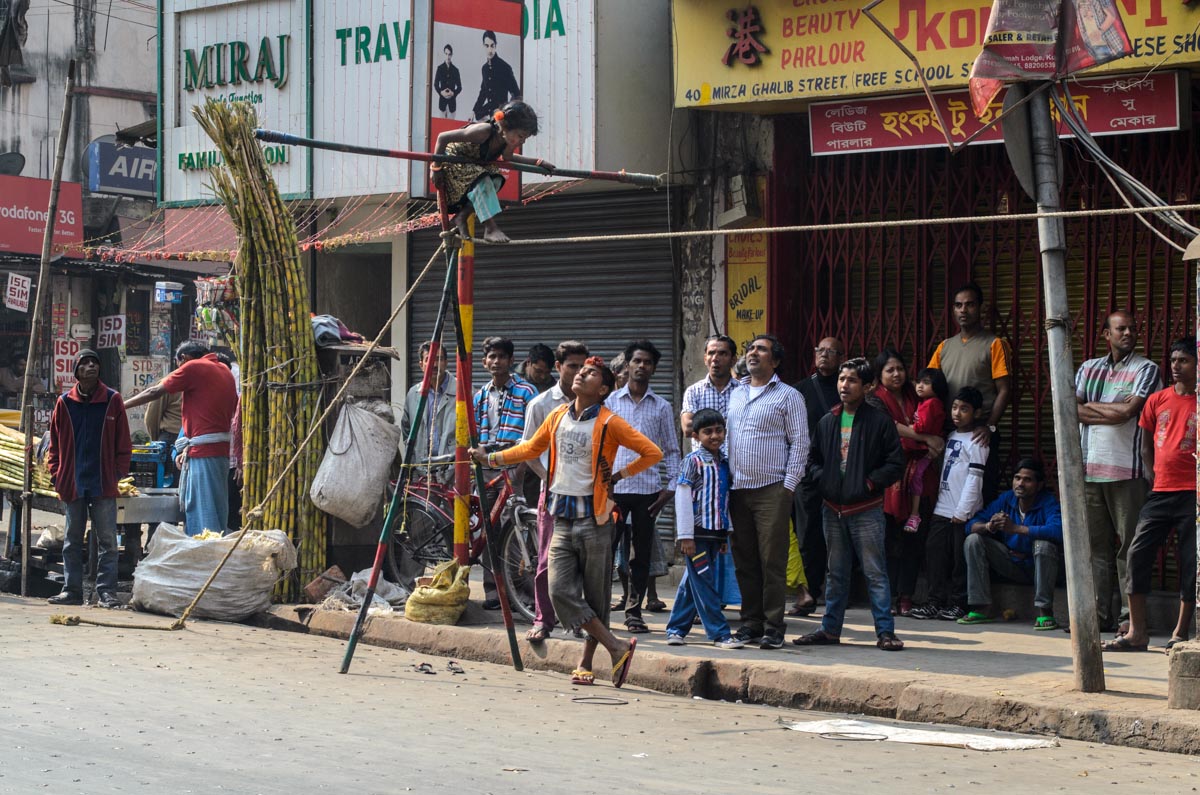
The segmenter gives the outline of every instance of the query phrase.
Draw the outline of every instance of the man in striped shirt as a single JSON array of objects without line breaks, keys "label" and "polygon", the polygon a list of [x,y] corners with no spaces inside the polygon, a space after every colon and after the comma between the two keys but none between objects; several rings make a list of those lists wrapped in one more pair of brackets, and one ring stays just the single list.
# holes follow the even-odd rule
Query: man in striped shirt
[{"label": "man in striped shirt", "polygon": [[748,345],[745,358],[749,374],[744,388],[733,392],[729,402],[727,446],[732,476],[730,499],[734,564],[742,599],[741,612],[742,626],[734,636],[745,643],[759,643],[762,649],[782,648],[785,628],[786,574],[793,495],[803,475],[808,458],[810,445],[804,397],[780,380],[776,372],[785,354],[782,344],[773,335],[760,335]]},{"label": "man in striped shirt", "polygon": [[1085,472],[1085,507],[1087,524],[1091,538],[1093,574],[1098,618],[1102,632],[1117,628],[1112,616],[1114,573],[1119,582],[1122,605],[1120,621],[1128,618],[1126,558],[1147,492],[1138,418],[1147,397],[1161,387],[1158,365],[1136,352],[1135,321],[1130,312],[1118,311],[1107,316],[1102,333],[1110,351],[1105,356],[1085,361],[1076,373],[1076,390]]},{"label": "man in striped shirt", "polygon": [[[649,385],[662,354],[651,341],[643,339],[630,342],[624,351],[629,373],[628,384],[614,392],[606,401],[607,407],[662,450],[666,474],[665,483],[657,466],[622,481],[614,488],[614,500],[630,521],[619,525],[613,545],[621,544],[628,533],[632,550],[630,565],[630,595],[625,607],[625,626],[632,633],[644,633],[649,631],[642,617],[642,602],[648,590],[652,544],[657,543],[655,520],[667,502],[673,499],[680,461],[679,443],[671,404],[654,393]],[[621,447],[613,467],[621,469],[637,458],[636,451]]]},{"label": "man in striped shirt", "polygon": [[[704,363],[708,372],[706,377],[687,388],[684,393],[680,415],[680,425],[685,436],[692,436],[691,421],[694,414],[703,408],[713,409],[721,413],[723,418],[727,415],[730,396],[743,386],[742,382],[733,377],[732,368],[737,357],[735,341],[726,335],[712,335],[706,341],[704,351]],[[700,443],[692,437],[692,451],[700,449]]]},{"label": "man in striped shirt", "polygon": [[514,345],[511,339],[493,336],[483,340],[484,366],[492,375],[492,379],[478,390],[474,398],[474,412],[479,434],[480,447],[510,446],[521,441],[523,436],[527,404],[537,395],[537,390],[525,380],[510,372],[514,355]]}]

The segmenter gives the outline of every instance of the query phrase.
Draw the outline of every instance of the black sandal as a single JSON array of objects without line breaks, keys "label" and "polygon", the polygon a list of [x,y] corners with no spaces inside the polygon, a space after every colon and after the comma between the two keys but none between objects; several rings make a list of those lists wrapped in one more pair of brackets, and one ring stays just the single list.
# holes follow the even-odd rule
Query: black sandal
[{"label": "black sandal", "polygon": [[828,634],[821,630],[791,639],[794,645],[801,646],[840,645],[840,637],[836,637]]},{"label": "black sandal", "polygon": [[879,633],[877,643],[878,648],[885,651],[901,651],[904,647],[904,643],[896,636],[894,632],[885,632]]},{"label": "black sandal", "polygon": [[642,618],[636,616],[632,616],[625,619],[624,624],[628,632],[635,634],[645,634],[651,632]]}]

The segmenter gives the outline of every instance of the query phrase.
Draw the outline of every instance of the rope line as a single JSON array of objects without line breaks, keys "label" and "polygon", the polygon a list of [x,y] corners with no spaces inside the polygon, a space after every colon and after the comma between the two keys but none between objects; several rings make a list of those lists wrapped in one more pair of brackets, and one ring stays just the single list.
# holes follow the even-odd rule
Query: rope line
[{"label": "rope line", "polygon": [[343,385],[311,428],[262,501],[256,506],[245,513],[246,521],[232,544],[200,590],[180,617],[170,626],[172,630],[183,629],[192,612],[243,539],[251,524],[262,517],[265,505],[276,495],[284,481],[318,431],[348,390],[355,377],[367,363],[372,352],[379,347],[383,337],[392,327],[396,319],[445,247],[444,241],[430,258],[426,265],[375,337],[363,353],[359,361],[347,377]]},{"label": "rope line", "polygon": [[1167,214],[1200,210],[1200,204],[1184,204],[1165,207],[1129,207],[987,215],[983,216],[957,216],[945,218],[929,218],[812,224],[766,227],[748,227],[735,229],[691,230],[684,231],[521,239],[514,239],[504,243],[491,243],[481,238],[475,238],[476,244],[505,247],[595,243],[600,242],[637,242],[651,240],[666,240],[696,237],[722,237],[741,234],[779,234],[895,228],[940,224],[953,225],[1037,220],[1055,218],[1069,219],[1101,216]]}]

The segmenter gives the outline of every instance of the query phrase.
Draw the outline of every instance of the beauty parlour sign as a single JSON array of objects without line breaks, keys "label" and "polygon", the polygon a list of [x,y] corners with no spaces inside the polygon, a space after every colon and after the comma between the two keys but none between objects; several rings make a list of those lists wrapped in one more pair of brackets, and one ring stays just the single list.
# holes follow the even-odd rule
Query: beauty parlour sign
[{"label": "beauty parlour sign", "polygon": [[[773,103],[805,104],[815,100],[921,91],[919,71],[862,11],[867,0],[672,0],[675,38],[676,107],[742,107]],[[933,89],[966,88],[974,61],[982,49],[993,3],[985,0],[885,0],[872,12],[920,61],[924,76]],[[1200,10],[1173,0],[1114,0],[1132,44],[1132,55],[1085,72],[1092,75],[1186,66],[1200,62]]]}]

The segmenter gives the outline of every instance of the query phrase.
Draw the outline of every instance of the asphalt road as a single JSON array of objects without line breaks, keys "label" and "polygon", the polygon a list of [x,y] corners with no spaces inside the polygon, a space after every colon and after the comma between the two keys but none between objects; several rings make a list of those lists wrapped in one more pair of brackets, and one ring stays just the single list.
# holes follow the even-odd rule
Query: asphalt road
[{"label": "asphalt road", "polygon": [[[779,721],[812,720],[829,716],[752,706],[688,700],[632,688],[573,688],[562,674],[516,673],[507,668],[464,661],[465,675],[452,675],[442,658],[360,646],[349,676],[336,674],[343,650],[341,641],[226,624],[195,622],[178,632],[50,625],[51,607],[0,595],[0,661],[4,685],[0,705],[0,793],[400,793],[572,793],[857,793],[996,792],[1193,792],[1200,788],[1200,758],[1068,742],[1057,748],[987,753],[947,748],[825,738],[784,730]],[[74,610],[83,617],[169,625],[169,619],[94,609]],[[615,696],[627,703],[599,706],[571,701],[580,695]],[[419,674],[411,666],[428,661],[437,674]]]}]

